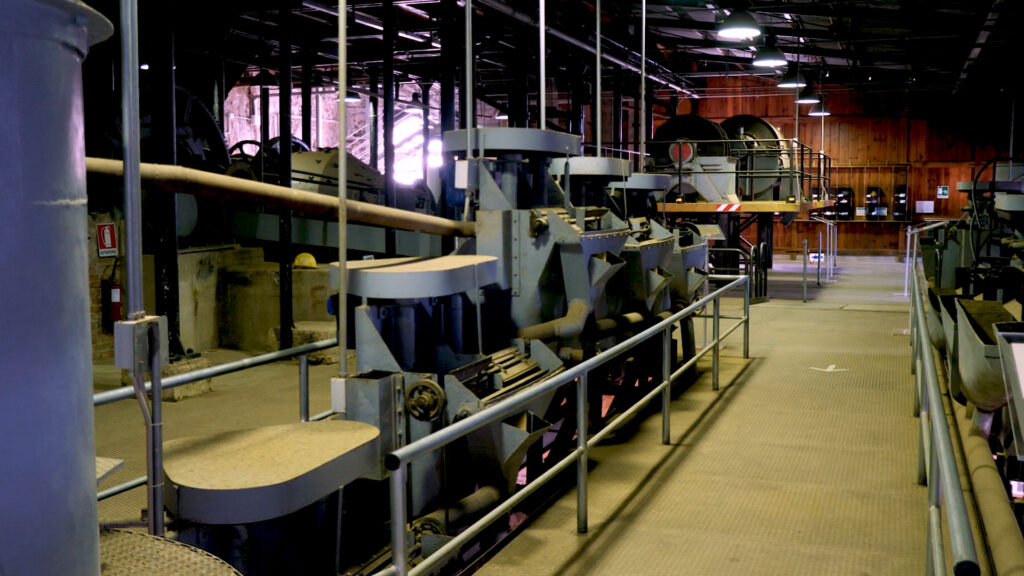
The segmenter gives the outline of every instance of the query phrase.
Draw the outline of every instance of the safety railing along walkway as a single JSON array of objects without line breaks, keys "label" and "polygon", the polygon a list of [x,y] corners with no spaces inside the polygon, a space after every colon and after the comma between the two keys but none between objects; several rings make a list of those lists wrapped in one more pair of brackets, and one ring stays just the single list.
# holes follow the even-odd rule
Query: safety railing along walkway
[{"label": "safety railing along walkway", "polygon": [[[926,291],[927,283],[917,262],[918,251],[915,243],[913,272],[910,276],[912,371],[916,377],[914,412],[920,419],[918,473],[918,483],[928,486],[928,527],[926,575],[947,574],[946,557],[943,546],[942,515],[944,510],[953,562],[953,573],[957,575],[979,574],[978,559],[958,469],[953,450],[950,431],[938,379],[938,373],[926,323],[924,306],[928,306]],[[929,225],[918,229],[918,231],[936,227]]]},{"label": "safety railing along walkway", "polygon": [[[603,352],[529,389],[488,407],[473,415],[396,450],[385,457],[385,465],[390,472],[392,564],[378,575],[418,575],[428,573],[459,552],[462,547],[538,489],[574,464],[577,472],[577,532],[586,533],[588,528],[587,488],[588,451],[621,425],[627,422],[658,396],[662,396],[662,443],[670,444],[671,383],[707,354],[712,353],[712,390],[719,389],[719,355],[721,342],[741,326],[744,330],[743,358],[749,358],[749,325],[750,285],[748,276],[711,276],[710,280],[729,281],[725,285],[655,325]],[[483,427],[501,420],[524,409],[534,400],[574,382],[576,386],[577,445],[573,451],[414,567],[409,568],[409,545],[408,506],[406,488],[410,463],[451,443]],[[600,431],[591,436],[587,432],[587,393],[589,372],[635,347],[660,335],[663,342],[662,382],[627,410],[612,420]],[[712,303],[713,340],[672,373],[670,364],[673,326],[703,308]],[[740,286],[744,291],[743,316],[724,333],[720,331],[720,298]]]}]

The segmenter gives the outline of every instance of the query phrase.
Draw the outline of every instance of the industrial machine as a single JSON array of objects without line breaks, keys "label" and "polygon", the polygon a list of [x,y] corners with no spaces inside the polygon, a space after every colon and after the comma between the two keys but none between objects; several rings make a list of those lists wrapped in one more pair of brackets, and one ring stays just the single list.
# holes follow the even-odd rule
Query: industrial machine
[{"label": "industrial machine", "polygon": [[[464,216],[473,231],[449,253],[355,259],[346,261],[348,302],[331,297],[330,309],[347,308],[349,347],[356,350],[356,369],[332,383],[332,429],[303,426],[260,431],[271,445],[295,434],[333,434],[352,444],[342,455],[329,457],[318,469],[270,487],[291,504],[270,507],[265,499],[242,505],[250,495],[240,487],[220,493],[192,485],[192,447],[213,445],[222,451],[248,443],[243,434],[176,443],[167,447],[167,505],[181,540],[221,556],[249,575],[280,572],[329,573],[336,565],[349,567],[348,574],[371,574],[390,563],[386,454],[527,390],[689,306],[706,284],[708,230],[690,225],[667,228],[655,208],[673,181],[664,174],[632,174],[626,160],[581,157],[579,136],[544,130],[509,128],[473,129],[471,149],[465,130],[445,133],[444,152],[457,160],[457,184],[467,191]],[[408,489],[412,535],[410,562],[416,563],[573,449],[578,431],[572,387],[533,398],[527,409],[412,464]],[[596,433],[653,388],[662,371],[663,348],[661,340],[648,342],[590,373],[588,432]],[[331,195],[337,179],[337,152],[295,152],[296,188]],[[676,368],[695,354],[692,322],[686,319],[675,328],[669,361]],[[312,500],[305,497],[328,469],[344,470],[342,491]],[[365,171],[355,171],[348,195],[371,201],[379,189]],[[543,496],[523,504],[516,521],[535,513]],[[503,539],[513,524],[500,522],[490,539]],[[335,290],[340,270],[337,262],[331,265]],[[302,563],[282,564],[282,558],[303,558]],[[472,561],[472,553],[455,561],[462,564]],[[676,383],[692,381],[692,370]]]},{"label": "industrial machine", "polygon": [[[829,206],[829,181],[830,159],[799,142],[783,138],[781,132],[769,122],[752,115],[737,115],[719,123],[694,114],[671,117],[657,129],[650,145],[649,171],[672,177],[672,184],[666,197],[656,208],[666,217],[669,227],[680,227],[684,222],[715,223],[723,232],[723,239],[710,250],[710,267],[724,273],[742,273],[754,278],[766,278],[766,270],[772,266],[774,226],[776,221],[789,226],[800,211],[821,210]],[[751,296],[757,301],[767,298],[767,283],[759,283]],[[757,235],[744,233],[753,225]]]},{"label": "industrial machine", "polygon": [[934,344],[944,352],[951,394],[959,402],[973,407],[973,424],[987,437],[1009,493],[1019,492],[1014,486],[1023,480],[1020,463],[1024,456],[1024,440],[1020,425],[1024,409],[1024,393],[1021,368],[1024,364],[1020,355],[1021,322],[1021,303],[1024,298],[1024,190],[1010,164],[996,164],[992,181],[961,182],[957,189],[970,197],[964,218],[937,229],[933,237],[921,240],[928,286],[929,305],[925,306],[928,334]]}]

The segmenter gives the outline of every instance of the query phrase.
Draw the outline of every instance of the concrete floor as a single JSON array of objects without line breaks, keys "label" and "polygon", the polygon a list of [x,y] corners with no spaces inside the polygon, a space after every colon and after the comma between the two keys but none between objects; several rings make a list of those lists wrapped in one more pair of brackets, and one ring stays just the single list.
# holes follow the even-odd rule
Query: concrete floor
[{"label": "concrete floor", "polygon": [[[819,289],[811,283],[808,303],[801,303],[800,264],[782,257],[771,275],[771,301],[752,307],[750,362],[741,360],[741,330],[730,337],[723,349],[722,391],[711,392],[708,374],[673,403],[671,446],[660,444],[660,417],[649,417],[628,442],[600,446],[592,452],[589,534],[576,534],[575,492],[566,495],[480,570],[482,574],[910,574],[924,568],[926,489],[915,484],[917,420],[910,416],[913,380],[909,370],[906,299],[902,297],[903,267],[891,258],[842,258],[839,282]],[[297,364],[293,360],[215,379],[213,393],[165,405],[165,439],[298,420]],[[101,484],[101,490],[145,473],[144,430],[136,402],[129,400],[96,408],[97,455],[126,459],[126,465]],[[137,522],[146,500],[143,488],[100,502],[101,523]],[[311,414],[329,409],[329,380],[337,366],[311,366]],[[97,391],[119,385],[119,374],[109,366],[96,366]],[[214,365],[242,357],[243,353],[217,350],[206,355]],[[723,304],[723,314],[737,311],[736,299]]]},{"label": "concrete floor", "polygon": [[723,354],[731,358],[720,393],[710,392],[707,375],[673,404],[673,444],[660,445],[660,417],[651,417],[628,444],[602,446],[592,452],[588,534],[576,534],[575,490],[557,502],[480,570],[482,575],[661,574],[910,574],[924,571],[926,490],[916,484],[917,421],[911,414],[914,382],[909,370],[906,299],[902,297],[903,267],[891,258],[842,258],[839,282],[823,288],[810,287],[808,303],[801,302],[800,263],[780,259],[770,281],[772,301],[752,307],[751,362],[742,370],[735,370],[742,340],[733,335]]}]

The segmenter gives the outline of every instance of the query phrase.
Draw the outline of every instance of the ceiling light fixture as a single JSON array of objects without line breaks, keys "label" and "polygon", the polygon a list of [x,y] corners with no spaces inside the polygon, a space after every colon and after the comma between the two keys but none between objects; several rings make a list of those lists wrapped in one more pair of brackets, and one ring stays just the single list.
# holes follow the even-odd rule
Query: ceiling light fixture
[{"label": "ceiling light fixture", "polygon": [[814,104],[820,102],[820,99],[817,93],[815,93],[811,86],[807,84],[800,92],[796,100],[796,103],[801,104]]},{"label": "ceiling light fixture", "polygon": [[503,112],[499,112],[494,115],[494,119],[497,120],[508,120],[509,118],[508,114]]},{"label": "ceiling light fixture", "polygon": [[769,36],[766,41],[766,45],[757,51],[753,61],[753,65],[758,67],[773,68],[778,68],[787,64],[786,55],[775,45],[776,41],[774,36]]},{"label": "ceiling light fixture", "polygon": [[796,69],[794,66],[790,66],[786,73],[785,73],[777,86],[780,88],[785,88],[792,89],[805,87],[807,83]]},{"label": "ceiling light fixture", "polygon": [[348,91],[345,96],[344,101],[348,103],[358,103],[362,101],[358,93]]},{"label": "ceiling light fixture", "polygon": [[717,28],[717,35],[720,39],[733,40],[741,40],[754,38],[758,36],[762,33],[759,25],[752,15],[745,10],[735,10],[729,14]]},{"label": "ceiling light fixture", "polygon": [[821,101],[815,104],[808,113],[809,116],[822,117],[831,115],[830,111],[825,103],[823,95],[821,97]]}]

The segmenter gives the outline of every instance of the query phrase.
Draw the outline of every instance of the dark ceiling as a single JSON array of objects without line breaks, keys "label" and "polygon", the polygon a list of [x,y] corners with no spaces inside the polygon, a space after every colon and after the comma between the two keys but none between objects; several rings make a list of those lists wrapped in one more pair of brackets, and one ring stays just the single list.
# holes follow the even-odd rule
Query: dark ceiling
[{"label": "dark ceiling", "polygon": [[[769,34],[805,76],[825,86],[827,91],[906,92],[924,97],[973,96],[1013,87],[1021,75],[1015,71],[1024,48],[1020,29],[1024,2],[1017,0],[752,0],[748,2],[697,0],[650,0],[647,5],[648,72],[661,96],[702,97],[729,96],[715,77],[762,77],[749,83],[750,90],[769,90],[780,73],[753,67],[753,51]],[[333,83],[337,60],[337,5],[326,0],[200,2],[196,0],[179,0],[173,4],[179,82],[189,76],[189,66],[202,67],[221,60],[229,86],[247,70],[250,74],[261,66],[274,72],[280,65],[280,45],[291,44],[296,82],[304,63],[312,65],[323,84]],[[396,80],[403,83],[461,80],[464,8],[455,0],[393,0],[393,9],[385,9],[382,2],[350,1],[348,19],[350,76],[357,86],[366,87],[370,78],[382,79],[392,53]],[[537,0],[474,0],[474,52],[476,56],[476,94],[501,108],[513,98],[537,91]],[[592,89],[595,33],[594,2],[575,0],[547,0],[547,70],[550,93]],[[602,0],[602,36],[604,89],[612,90],[618,78],[627,97],[637,90],[635,69],[640,65],[640,2],[624,0]],[[767,34],[752,42],[719,41],[714,29],[730,10],[747,8]],[[147,22],[140,19],[140,35],[145,45]]]}]

